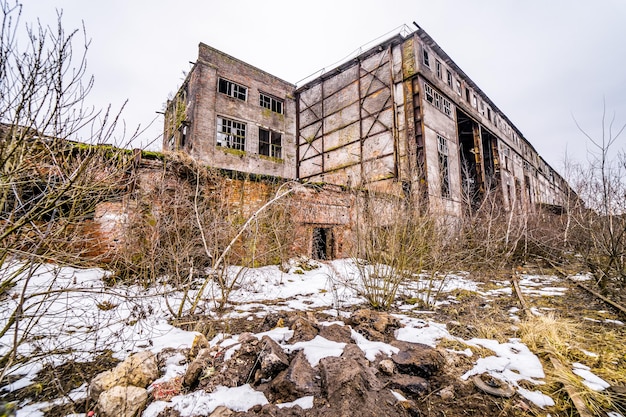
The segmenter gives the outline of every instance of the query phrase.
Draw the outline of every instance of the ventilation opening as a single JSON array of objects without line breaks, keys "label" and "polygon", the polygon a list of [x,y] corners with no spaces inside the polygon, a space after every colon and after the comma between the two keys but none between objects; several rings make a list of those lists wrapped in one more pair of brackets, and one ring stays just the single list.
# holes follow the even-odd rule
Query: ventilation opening
[{"label": "ventilation opening", "polygon": [[322,260],[333,259],[333,243],[332,228],[313,228],[312,257],[313,259]]}]

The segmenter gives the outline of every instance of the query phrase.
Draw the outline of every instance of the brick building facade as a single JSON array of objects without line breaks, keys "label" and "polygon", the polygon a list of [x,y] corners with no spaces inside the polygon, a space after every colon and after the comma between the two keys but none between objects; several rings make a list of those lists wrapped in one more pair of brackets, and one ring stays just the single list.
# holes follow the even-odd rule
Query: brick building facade
[{"label": "brick building facade", "polygon": [[337,186],[332,197],[307,199],[297,220],[308,232],[311,253],[321,252],[316,242],[322,239],[330,256],[344,254],[334,236],[354,227],[350,219],[352,211],[348,190],[356,189],[394,195],[412,202],[411,206],[452,218],[462,216],[465,208],[477,204],[488,194],[495,194],[505,209],[527,212],[540,205],[563,206],[569,193],[569,185],[541,157],[521,132],[489,98],[455,63],[425,31],[418,27],[416,31],[397,34],[297,87],[237,59],[201,43],[197,60],[174,99],[168,102],[165,118],[163,148],[167,151],[181,151],[210,166],[257,175]]}]

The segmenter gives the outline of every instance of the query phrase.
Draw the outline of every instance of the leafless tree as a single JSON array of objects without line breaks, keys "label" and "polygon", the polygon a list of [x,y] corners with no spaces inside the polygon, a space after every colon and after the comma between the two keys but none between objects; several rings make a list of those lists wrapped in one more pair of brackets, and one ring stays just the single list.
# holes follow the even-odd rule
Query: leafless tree
[{"label": "leafless tree", "polygon": [[596,273],[599,286],[604,287],[612,277],[623,283],[626,277],[626,157],[623,151],[616,150],[619,139],[626,129],[626,124],[621,125],[617,124],[615,114],[609,117],[604,106],[599,137],[595,137],[589,134],[576,122],[579,129],[592,146],[588,154],[588,164],[580,167],[574,179],[577,193],[585,202],[587,207],[579,209],[576,219],[579,226],[590,239],[586,258],[591,268]]},{"label": "leafless tree", "polygon": [[[82,222],[92,216],[96,203],[113,196],[125,186],[126,163],[132,158],[116,157],[117,147],[83,145],[69,140],[77,136],[92,143],[111,142],[119,114],[106,109],[98,111],[84,107],[85,98],[93,86],[93,78],[87,76],[86,55],[89,45],[84,29],[66,32],[62,24],[62,14],[58,13],[56,26],[48,27],[41,24],[22,25],[20,21],[22,5],[6,0],[0,0],[1,21],[0,34],[0,299],[16,285],[21,291],[8,320],[0,329],[0,338],[12,334],[12,345],[0,353],[0,381],[14,363],[24,360],[17,353],[18,347],[29,338],[29,331],[46,311],[42,307],[41,294],[35,299],[29,297],[28,286],[39,264],[51,261],[76,264],[83,260],[82,253],[89,249],[90,242],[78,238]],[[54,297],[56,293],[50,292],[46,297]]]}]

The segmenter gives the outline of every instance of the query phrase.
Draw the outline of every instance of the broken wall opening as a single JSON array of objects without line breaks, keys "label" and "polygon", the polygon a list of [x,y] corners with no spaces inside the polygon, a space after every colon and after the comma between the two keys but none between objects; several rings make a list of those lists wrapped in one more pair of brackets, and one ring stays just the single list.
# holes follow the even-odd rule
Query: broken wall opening
[{"label": "broken wall opening", "polygon": [[314,227],[312,235],[312,258],[318,260],[328,260],[334,258],[334,244],[333,229],[329,227]]},{"label": "broken wall opening", "polygon": [[467,200],[466,203],[473,206],[479,203],[482,197],[484,191],[482,178],[481,165],[479,127],[477,122],[476,122],[466,114],[457,108],[457,128],[460,152],[461,174],[463,196]]}]

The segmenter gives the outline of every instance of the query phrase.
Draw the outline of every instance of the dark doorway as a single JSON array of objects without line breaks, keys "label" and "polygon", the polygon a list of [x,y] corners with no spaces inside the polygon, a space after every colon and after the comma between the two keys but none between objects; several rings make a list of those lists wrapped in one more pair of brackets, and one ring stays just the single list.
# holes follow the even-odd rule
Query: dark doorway
[{"label": "dark doorway", "polygon": [[312,255],[313,259],[322,260],[333,259],[333,237],[331,228],[313,228],[312,245]]},{"label": "dark doorway", "polygon": [[463,194],[467,204],[474,206],[480,202],[483,190],[481,167],[480,142],[478,124],[467,115],[457,108],[457,128],[460,150],[461,176]]},{"label": "dark doorway", "polygon": [[491,190],[495,189],[498,182],[498,176],[496,175],[497,151],[497,138],[485,129],[481,129],[482,145],[484,164],[485,182],[486,180],[485,188]]}]

